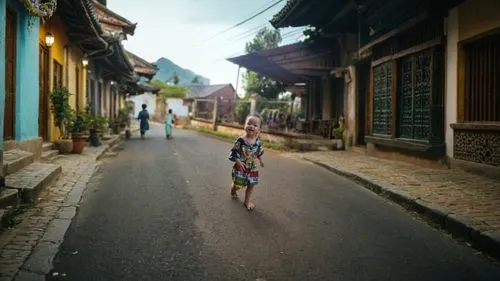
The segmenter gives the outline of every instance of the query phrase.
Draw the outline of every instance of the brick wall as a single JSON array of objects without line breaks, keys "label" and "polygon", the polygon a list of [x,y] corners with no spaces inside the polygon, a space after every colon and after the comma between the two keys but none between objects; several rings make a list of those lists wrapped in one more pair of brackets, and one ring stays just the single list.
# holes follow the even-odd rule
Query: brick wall
[{"label": "brick wall", "polygon": [[[212,99],[218,99],[219,103],[219,115],[231,115],[233,111],[235,92],[234,88],[230,85],[227,85],[227,86],[214,93],[207,98]],[[222,101],[221,102],[220,98],[223,97]]]}]

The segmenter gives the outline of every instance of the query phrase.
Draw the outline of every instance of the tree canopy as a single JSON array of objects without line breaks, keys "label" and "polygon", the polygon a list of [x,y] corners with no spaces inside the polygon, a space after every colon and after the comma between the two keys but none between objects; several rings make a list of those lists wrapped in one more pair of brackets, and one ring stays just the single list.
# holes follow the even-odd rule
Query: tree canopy
[{"label": "tree canopy", "polygon": [[161,89],[160,92],[161,96],[165,99],[168,98],[185,98],[187,94],[188,90],[188,89],[177,85],[173,85],[157,80],[155,80],[151,82],[152,87],[153,86]]},{"label": "tree canopy", "polygon": [[[250,94],[255,93],[265,98],[274,99],[278,97],[278,95],[284,91],[284,85],[280,82],[275,81],[252,71],[248,71],[242,75],[245,91],[247,95]],[[251,41],[246,43],[245,50],[246,53],[258,52],[278,47],[282,40],[279,30],[273,30],[265,27],[258,31],[255,37]]]},{"label": "tree canopy", "polygon": [[195,76],[192,80],[191,83],[194,84],[199,85],[197,84],[202,84],[201,77],[199,75]]},{"label": "tree canopy", "polygon": [[177,72],[175,72],[172,76],[167,82],[170,82],[174,84],[172,85],[179,85],[180,82],[180,78]]}]

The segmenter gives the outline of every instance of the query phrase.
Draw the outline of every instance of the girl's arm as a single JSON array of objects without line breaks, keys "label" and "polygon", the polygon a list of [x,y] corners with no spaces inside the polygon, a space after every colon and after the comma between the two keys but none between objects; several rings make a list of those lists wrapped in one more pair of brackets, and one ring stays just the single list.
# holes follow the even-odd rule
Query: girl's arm
[{"label": "girl's arm", "polygon": [[259,139],[259,147],[257,153],[257,157],[260,163],[261,167],[264,167],[264,163],[262,157],[264,153],[264,149],[261,142],[260,141]]},{"label": "girl's arm", "polygon": [[243,164],[240,159],[241,156],[240,151],[241,145],[240,138],[238,138],[235,142],[232,149],[231,148],[229,159],[230,161],[235,162],[236,165],[241,169],[243,168]]},{"label": "girl's arm", "polygon": [[233,162],[236,162],[240,157],[240,139],[238,138],[235,142],[231,150],[230,151],[229,160]]}]

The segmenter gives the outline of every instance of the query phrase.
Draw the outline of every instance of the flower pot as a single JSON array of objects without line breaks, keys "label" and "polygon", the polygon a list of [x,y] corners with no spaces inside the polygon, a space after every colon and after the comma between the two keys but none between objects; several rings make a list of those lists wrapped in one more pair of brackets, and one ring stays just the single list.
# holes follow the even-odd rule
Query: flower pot
[{"label": "flower pot", "polygon": [[82,132],[78,132],[80,133],[73,133],[71,134],[72,136],[73,141],[77,141],[81,139],[85,140],[83,139],[85,139],[85,134]]},{"label": "flower pot", "polygon": [[99,135],[96,130],[91,130],[90,133],[90,139],[89,137],[90,145],[97,147],[101,145],[100,139]]},{"label": "flower pot", "polygon": [[344,144],[343,139],[335,139],[333,140],[334,142],[332,146],[332,150],[344,150]]},{"label": "flower pot", "polygon": [[73,150],[73,141],[70,139],[63,139],[56,142],[56,145],[61,155],[62,154],[70,154]]},{"label": "flower pot", "polygon": [[77,154],[81,154],[86,146],[87,146],[87,141],[86,143],[85,139],[81,138],[82,139],[74,140],[73,143],[73,153]]}]

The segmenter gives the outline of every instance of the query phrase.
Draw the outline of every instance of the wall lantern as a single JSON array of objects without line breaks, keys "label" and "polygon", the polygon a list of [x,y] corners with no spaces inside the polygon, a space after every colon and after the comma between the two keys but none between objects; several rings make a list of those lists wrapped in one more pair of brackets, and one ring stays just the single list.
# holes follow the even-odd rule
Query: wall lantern
[{"label": "wall lantern", "polygon": [[54,43],[55,39],[52,33],[50,33],[50,32],[46,34],[45,38],[45,42],[47,46],[47,47],[51,47]]},{"label": "wall lantern", "polygon": [[87,66],[89,62],[87,58],[88,57],[84,57],[82,60],[82,64],[84,67],[88,67]]}]

